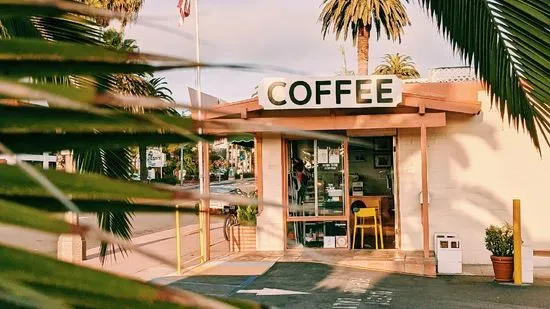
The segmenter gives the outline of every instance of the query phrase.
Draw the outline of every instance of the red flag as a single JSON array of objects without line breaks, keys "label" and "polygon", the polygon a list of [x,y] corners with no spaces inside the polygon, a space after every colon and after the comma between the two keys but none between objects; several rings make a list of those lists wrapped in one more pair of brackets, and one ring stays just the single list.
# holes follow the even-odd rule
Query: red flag
[{"label": "red flag", "polygon": [[182,26],[184,21],[185,17],[188,17],[190,14],[190,8],[191,4],[189,0],[178,0],[177,8],[178,8],[180,16],[180,20],[179,25]]}]

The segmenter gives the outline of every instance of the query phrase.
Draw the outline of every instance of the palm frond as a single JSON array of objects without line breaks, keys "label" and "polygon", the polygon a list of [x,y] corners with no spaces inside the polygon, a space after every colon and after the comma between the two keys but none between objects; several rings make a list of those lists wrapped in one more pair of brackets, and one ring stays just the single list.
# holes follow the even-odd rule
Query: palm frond
[{"label": "palm frond", "polygon": [[2,274],[9,275],[10,279],[32,286],[37,291],[63,301],[68,304],[75,307],[100,308],[107,308],[113,306],[131,308],[178,308],[241,308],[260,309],[260,305],[247,301],[215,299],[209,298],[193,293],[166,288],[131,280],[56,260],[52,258],[26,252],[26,251],[5,246],[0,246],[0,265],[2,265]]},{"label": "palm frond", "polygon": [[420,76],[411,57],[407,55],[401,55],[398,53],[394,54],[386,54],[384,57],[384,62],[375,68],[375,74],[388,75],[395,75],[402,79],[419,78]]},{"label": "palm frond", "polygon": [[549,47],[550,37],[550,8],[546,3],[536,0],[513,1],[509,0],[498,1],[492,0],[462,0],[452,1],[418,0],[433,19],[443,34],[451,43],[453,48],[468,64],[473,65],[477,74],[486,85],[491,97],[498,106],[503,118],[507,117],[509,122],[517,129],[522,128],[528,131],[535,146],[540,149],[539,133],[550,144],[548,137],[550,130],[550,88],[547,83],[550,72]]},{"label": "palm frond", "polygon": [[345,41],[348,36],[348,32],[351,31],[354,45],[356,44],[358,33],[364,29],[368,31],[374,26],[378,39],[383,31],[387,38],[400,41],[405,27],[411,24],[404,6],[400,0],[325,0],[323,3],[323,8],[319,18],[322,25],[322,32],[324,39],[329,31],[334,32],[338,40],[342,34]]}]

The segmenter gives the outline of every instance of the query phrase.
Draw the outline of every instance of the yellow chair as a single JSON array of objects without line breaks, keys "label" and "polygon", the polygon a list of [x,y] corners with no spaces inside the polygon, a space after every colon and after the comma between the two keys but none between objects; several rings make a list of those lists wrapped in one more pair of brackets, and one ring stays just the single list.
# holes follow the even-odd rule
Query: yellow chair
[{"label": "yellow chair", "polygon": [[[384,249],[381,218],[378,216],[376,208],[361,208],[355,215],[355,223],[352,244],[354,250],[355,246],[356,235],[357,229],[361,229],[361,248],[363,248],[364,242],[364,229],[370,228],[374,228],[376,250],[378,247],[378,231],[380,234],[381,248]],[[367,219],[373,218],[374,224],[370,223],[367,223]]]}]

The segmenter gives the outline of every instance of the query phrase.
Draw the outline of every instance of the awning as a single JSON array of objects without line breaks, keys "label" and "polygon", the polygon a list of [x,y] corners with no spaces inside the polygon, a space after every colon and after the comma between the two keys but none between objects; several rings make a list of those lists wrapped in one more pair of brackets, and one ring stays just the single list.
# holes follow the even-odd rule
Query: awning
[{"label": "awning", "polygon": [[245,147],[252,148],[254,147],[254,135],[250,134],[243,133],[241,134],[228,135],[227,138],[228,143],[235,144]]}]

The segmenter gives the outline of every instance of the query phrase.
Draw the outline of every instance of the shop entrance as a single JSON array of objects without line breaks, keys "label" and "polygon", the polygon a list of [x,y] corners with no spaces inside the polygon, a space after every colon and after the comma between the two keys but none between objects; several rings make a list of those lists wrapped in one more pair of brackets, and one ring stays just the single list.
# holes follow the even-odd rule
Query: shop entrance
[{"label": "shop entrance", "polygon": [[[396,248],[395,239],[395,225],[396,221],[395,200],[394,145],[394,136],[384,136],[382,137],[370,137],[352,138],[358,143],[350,142],[348,154],[349,168],[349,204],[351,209],[350,214],[350,232],[353,236],[355,216],[359,215],[359,210],[363,208],[375,208],[377,215],[378,248],[382,248],[381,242],[383,238],[384,249],[392,249]],[[361,234],[362,230],[358,229],[355,241],[354,248],[375,249],[376,245],[374,228],[369,228],[364,230],[363,244]],[[365,218],[366,224],[374,224],[374,218]]]},{"label": "shop entrance", "polygon": [[[317,140],[286,140],[285,145],[286,195],[287,200],[286,225],[286,248],[353,248],[376,249],[374,228],[365,229],[362,238],[359,229],[354,244],[352,244],[356,212],[363,208],[376,208],[377,215],[379,248],[390,249],[396,248],[395,237],[395,228],[396,216],[394,199],[395,193],[394,186],[394,136],[385,136],[381,137],[354,137],[343,143],[339,143]],[[367,218],[365,224],[374,224],[373,218]]]}]

